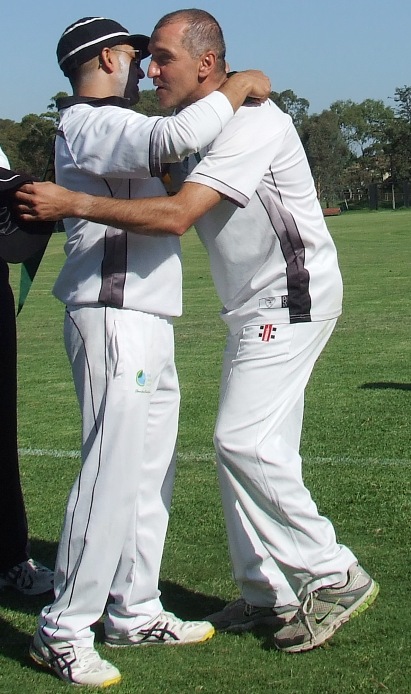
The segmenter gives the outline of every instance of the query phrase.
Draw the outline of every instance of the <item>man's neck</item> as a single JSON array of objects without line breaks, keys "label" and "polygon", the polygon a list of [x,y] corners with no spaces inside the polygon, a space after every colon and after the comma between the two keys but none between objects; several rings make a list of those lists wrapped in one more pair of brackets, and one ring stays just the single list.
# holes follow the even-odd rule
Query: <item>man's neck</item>
[{"label": "man's neck", "polygon": [[194,103],[207,96],[213,92],[217,90],[223,85],[226,80],[226,75],[222,75],[220,78],[208,79],[199,84],[195,92],[187,102],[178,106],[176,110],[179,111],[188,106]]}]

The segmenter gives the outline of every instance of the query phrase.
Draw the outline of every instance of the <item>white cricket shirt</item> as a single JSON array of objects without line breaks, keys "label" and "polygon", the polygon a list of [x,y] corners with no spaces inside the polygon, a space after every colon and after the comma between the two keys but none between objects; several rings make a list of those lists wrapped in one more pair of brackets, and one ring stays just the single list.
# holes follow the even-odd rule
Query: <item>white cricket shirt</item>
[{"label": "white cricket shirt", "polygon": [[189,174],[185,181],[203,184],[216,190],[229,198],[198,220],[196,228],[209,253],[212,275],[223,306],[222,317],[234,334],[247,324],[318,321],[336,317],[341,313],[342,283],[335,246],[326,226],[304,150],[291,119],[268,100],[260,106],[247,105],[240,108],[224,130],[200,157],[191,156],[180,167]]},{"label": "white cricket shirt", "polygon": [[[102,100],[69,98],[64,100],[56,142],[56,182],[72,190],[85,192],[96,195],[130,199],[164,195],[165,189],[160,179],[153,177],[160,173],[160,162],[178,161],[204,146],[214,139],[233,115],[232,106],[223,94],[216,92],[169,118],[153,117],[149,118],[124,107],[126,100],[115,98]],[[181,267],[179,239],[175,236],[147,236],[128,233],[123,230],[79,219],[66,219],[64,223],[67,235],[65,250],[67,259],[53,289],[54,295],[67,305],[105,304],[168,316],[181,315]]]}]

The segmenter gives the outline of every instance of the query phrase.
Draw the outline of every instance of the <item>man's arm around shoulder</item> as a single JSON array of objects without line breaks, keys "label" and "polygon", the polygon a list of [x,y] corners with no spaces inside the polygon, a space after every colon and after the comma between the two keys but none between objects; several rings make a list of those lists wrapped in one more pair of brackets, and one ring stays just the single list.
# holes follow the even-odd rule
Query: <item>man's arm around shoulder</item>
[{"label": "man's arm around shoulder", "polygon": [[184,183],[180,191],[174,196],[127,200],[94,196],[72,191],[48,182],[33,184],[26,184],[15,195],[17,210],[22,221],[56,220],[66,218],[80,218],[142,234],[163,233],[181,236],[204,214],[217,205],[223,197],[220,193],[206,186],[195,183]]}]

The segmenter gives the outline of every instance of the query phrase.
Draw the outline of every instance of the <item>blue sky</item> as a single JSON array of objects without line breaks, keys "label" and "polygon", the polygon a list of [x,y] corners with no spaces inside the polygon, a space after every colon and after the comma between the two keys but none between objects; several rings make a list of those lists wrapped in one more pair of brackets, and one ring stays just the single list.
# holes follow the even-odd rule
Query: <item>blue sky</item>
[{"label": "blue sky", "polygon": [[[275,91],[290,89],[310,102],[310,113],[320,112],[338,99],[360,102],[367,98],[380,99],[390,104],[396,88],[411,84],[411,43],[409,39],[411,20],[411,0],[344,0],[246,0],[193,0],[187,3],[175,0],[146,3],[129,0],[67,0],[63,3],[50,0],[20,0],[12,3],[1,2],[0,14],[2,61],[0,76],[0,117],[19,121],[25,114],[45,112],[51,97],[60,91],[70,91],[69,83],[58,68],[55,56],[56,44],[63,30],[76,19],[86,16],[107,16],[117,20],[132,32],[149,34],[156,20],[167,12],[186,7],[199,7],[212,13],[221,23],[227,43],[227,57],[232,69],[259,68],[268,73]],[[142,89],[151,89],[151,80],[145,79],[141,84]]]}]

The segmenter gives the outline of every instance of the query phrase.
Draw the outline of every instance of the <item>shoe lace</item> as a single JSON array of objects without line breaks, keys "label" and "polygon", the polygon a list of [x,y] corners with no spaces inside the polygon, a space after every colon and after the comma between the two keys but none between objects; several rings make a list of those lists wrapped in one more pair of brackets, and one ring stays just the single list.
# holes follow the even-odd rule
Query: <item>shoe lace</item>
[{"label": "shoe lace", "polygon": [[315,635],[310,622],[309,615],[312,613],[314,605],[314,599],[317,593],[315,591],[308,594],[303,601],[298,611],[296,616],[299,621],[304,624],[310,635],[311,639],[313,639]]},{"label": "shoe lace", "polygon": [[31,558],[30,558],[25,562],[27,569],[27,571],[33,571],[37,573],[38,574],[40,573],[45,574],[49,574],[52,572],[48,568],[37,562]]},{"label": "shoe lace", "polygon": [[85,666],[91,671],[99,671],[101,668],[102,662],[101,658],[94,648],[82,648],[81,663]]}]

